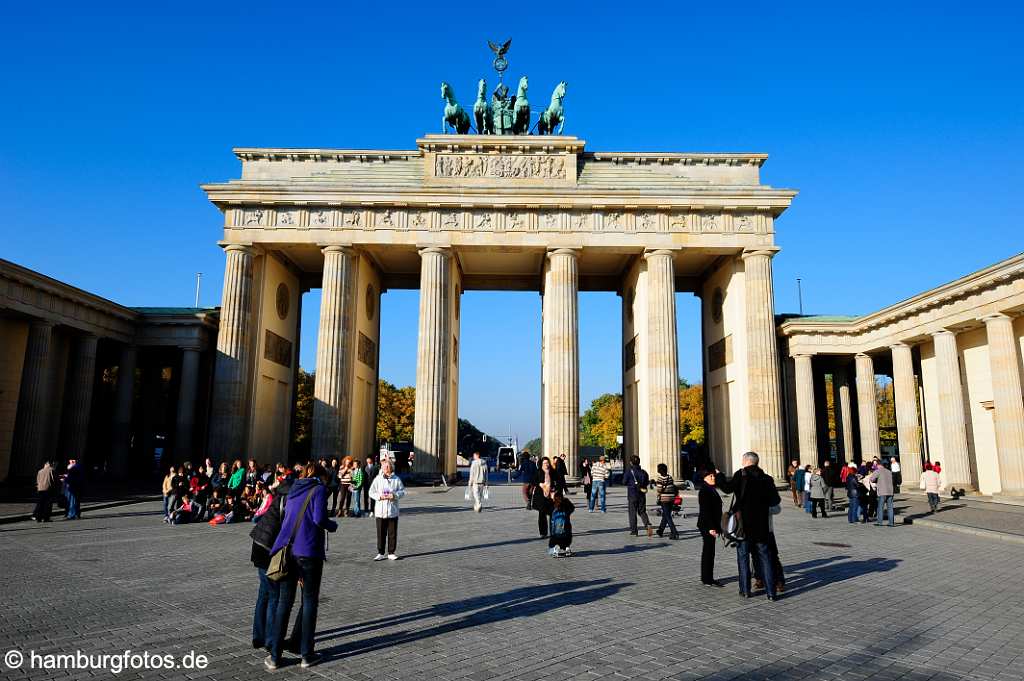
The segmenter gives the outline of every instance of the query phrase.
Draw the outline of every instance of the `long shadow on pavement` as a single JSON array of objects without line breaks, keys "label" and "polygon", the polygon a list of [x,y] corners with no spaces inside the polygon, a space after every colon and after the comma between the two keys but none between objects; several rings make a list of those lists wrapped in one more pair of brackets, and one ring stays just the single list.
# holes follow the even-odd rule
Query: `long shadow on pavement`
[{"label": "long shadow on pavement", "polygon": [[587,604],[611,596],[633,583],[612,584],[606,579],[601,580],[565,582],[517,588],[504,592],[439,604],[433,607],[323,632],[318,640],[327,641],[351,634],[372,632],[377,629],[415,622],[422,619],[464,613],[459,619],[424,629],[406,630],[388,634],[373,634],[366,638],[336,645],[322,650],[324,661],[344,658],[451,633],[480,625],[533,616],[562,607]]},{"label": "long shadow on pavement", "polygon": [[[457,552],[512,545],[532,543],[538,542],[544,538],[537,536],[531,536],[514,539],[471,545],[453,547],[439,550],[408,554],[403,555],[403,559],[410,559],[416,557],[421,557],[435,555],[440,555]],[[614,528],[610,529],[591,530],[579,533],[574,532],[574,537],[611,533],[622,533],[623,529]]]}]

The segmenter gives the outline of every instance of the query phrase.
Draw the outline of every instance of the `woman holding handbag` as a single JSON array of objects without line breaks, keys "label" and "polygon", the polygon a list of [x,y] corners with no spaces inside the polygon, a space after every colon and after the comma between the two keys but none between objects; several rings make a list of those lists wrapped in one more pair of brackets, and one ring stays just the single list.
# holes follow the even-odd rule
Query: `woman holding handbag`
[{"label": "woman holding handbag", "polygon": [[281,529],[271,550],[271,570],[279,552],[284,551],[285,574],[278,575],[280,587],[273,628],[270,635],[271,653],[265,660],[265,666],[270,670],[276,670],[282,658],[283,635],[287,625],[300,579],[302,586],[301,615],[296,622],[292,637],[298,641],[302,667],[306,668],[315,663],[314,642],[319,601],[319,593],[325,557],[325,532],[336,532],[337,524],[327,515],[327,488],[323,481],[327,474],[318,463],[309,463],[303,468],[300,476],[288,494]]}]

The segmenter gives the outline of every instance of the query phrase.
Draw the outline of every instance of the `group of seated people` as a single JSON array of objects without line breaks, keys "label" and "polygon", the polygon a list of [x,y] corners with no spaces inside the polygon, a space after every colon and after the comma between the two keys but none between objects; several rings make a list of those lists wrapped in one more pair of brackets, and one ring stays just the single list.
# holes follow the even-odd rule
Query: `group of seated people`
[{"label": "group of seated people", "polygon": [[253,521],[263,514],[271,500],[270,489],[275,482],[296,475],[295,471],[281,463],[264,468],[251,459],[246,466],[241,460],[235,460],[229,471],[227,462],[215,467],[209,458],[201,465],[193,466],[190,461],[178,466],[170,466],[162,486],[164,505],[164,523],[179,524],[208,521],[215,524]]}]

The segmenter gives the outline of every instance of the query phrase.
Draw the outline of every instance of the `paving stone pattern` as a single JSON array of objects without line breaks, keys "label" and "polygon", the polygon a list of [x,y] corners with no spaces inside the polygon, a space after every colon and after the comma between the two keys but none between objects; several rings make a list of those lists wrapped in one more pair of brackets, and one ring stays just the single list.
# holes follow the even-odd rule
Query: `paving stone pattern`
[{"label": "paving stone pattern", "polygon": [[[317,645],[325,661],[305,671],[291,658],[273,677],[371,680],[694,679],[937,679],[1020,680],[1024,671],[1024,587],[1019,577],[1024,547],[917,526],[851,526],[839,515],[816,521],[788,505],[775,525],[790,584],[783,601],[738,598],[734,552],[720,548],[716,570],[728,588],[711,590],[698,584],[700,542],[693,515],[680,520],[681,541],[627,536],[622,490],[611,490],[608,514],[590,514],[576,496],[574,558],[551,559],[536,534],[536,516],[521,509],[515,488],[493,488],[490,508],[473,514],[461,491],[413,490],[403,503],[397,562],[374,562],[374,522],[347,518],[331,540],[322,593]],[[3,679],[253,679],[271,675],[262,668],[264,653],[251,649],[251,610],[258,583],[249,561],[249,526],[163,525],[157,502],[93,512],[78,522],[20,523],[0,527],[0,655],[11,649],[41,653],[120,653],[125,650],[180,656],[192,649],[211,658],[208,669],[110,672],[83,670],[0,669]]]}]

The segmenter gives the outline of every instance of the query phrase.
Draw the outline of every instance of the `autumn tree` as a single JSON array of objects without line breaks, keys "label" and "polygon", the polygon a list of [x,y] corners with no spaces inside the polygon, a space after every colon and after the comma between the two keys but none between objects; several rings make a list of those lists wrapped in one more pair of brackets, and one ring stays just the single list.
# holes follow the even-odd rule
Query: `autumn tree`
[{"label": "autumn tree", "polygon": [[692,441],[699,445],[703,445],[705,440],[703,389],[701,384],[690,385],[686,381],[681,379],[679,389],[680,442],[684,444],[688,441]]},{"label": "autumn tree", "polygon": [[377,422],[377,442],[389,442],[412,441],[414,430],[415,389],[412,385],[399,388],[385,380],[380,379],[378,389]]},{"label": "autumn tree", "polygon": [[296,397],[291,459],[297,461],[305,461],[309,459],[311,448],[311,438],[314,396],[315,375],[300,368],[298,372],[298,381],[296,389]]},{"label": "autumn tree", "polygon": [[585,446],[596,446],[606,448],[614,448],[618,446],[617,436],[622,434],[622,395],[615,393],[606,393],[594,399],[589,407],[580,418],[580,445]]}]

